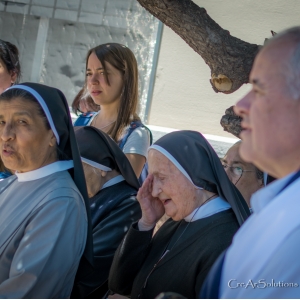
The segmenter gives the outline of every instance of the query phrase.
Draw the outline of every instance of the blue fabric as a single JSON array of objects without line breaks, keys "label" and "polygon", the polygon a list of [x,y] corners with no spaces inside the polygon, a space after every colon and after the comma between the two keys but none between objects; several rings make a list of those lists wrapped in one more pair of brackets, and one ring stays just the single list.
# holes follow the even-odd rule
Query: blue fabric
[{"label": "blue fabric", "polygon": [[7,178],[12,175],[10,172],[6,171],[7,172],[0,172],[0,179],[4,179]]},{"label": "blue fabric", "polygon": [[[120,141],[119,144],[120,149],[122,149],[123,151],[124,146],[126,143],[128,138],[135,129],[139,127],[143,127],[147,129],[149,131],[150,137],[150,145],[152,144],[152,140],[153,140],[152,134],[149,128],[147,127],[139,121],[135,121],[131,122],[127,132],[124,136]],[[74,123],[74,127],[79,126],[87,126],[87,125],[91,119],[97,112],[85,112],[87,113],[82,113],[76,120]]]},{"label": "blue fabric", "polygon": [[82,113],[76,120],[74,123],[74,127],[77,126],[86,126],[89,122],[91,119],[97,112],[85,112],[87,113]]},{"label": "blue fabric", "polygon": [[[211,269],[204,283],[200,292],[199,298],[206,299],[218,299],[219,297],[221,278],[223,266],[225,259],[226,250],[219,257]],[[278,193],[279,194],[291,184],[300,177],[300,169],[299,171],[295,173]]]},{"label": "blue fabric", "polygon": [[212,267],[205,280],[202,286],[199,297],[201,299],[218,299],[219,297],[219,290],[222,272],[222,270],[225,258],[226,250],[218,257],[218,258]]}]

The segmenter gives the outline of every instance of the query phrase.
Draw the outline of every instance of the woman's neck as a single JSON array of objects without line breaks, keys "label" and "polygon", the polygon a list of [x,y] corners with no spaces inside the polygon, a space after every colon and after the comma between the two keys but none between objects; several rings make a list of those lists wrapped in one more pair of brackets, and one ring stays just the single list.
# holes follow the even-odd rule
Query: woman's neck
[{"label": "woman's neck", "polygon": [[107,121],[111,121],[116,120],[116,119],[118,115],[119,107],[119,103],[111,103],[113,104],[105,105],[101,105],[100,116],[101,120]]},{"label": "woman's neck", "polygon": [[101,105],[101,109],[98,114],[93,121],[91,125],[92,125],[97,128],[104,131],[104,132],[108,132],[112,127],[117,119],[118,115],[118,108],[120,107],[113,105]]}]

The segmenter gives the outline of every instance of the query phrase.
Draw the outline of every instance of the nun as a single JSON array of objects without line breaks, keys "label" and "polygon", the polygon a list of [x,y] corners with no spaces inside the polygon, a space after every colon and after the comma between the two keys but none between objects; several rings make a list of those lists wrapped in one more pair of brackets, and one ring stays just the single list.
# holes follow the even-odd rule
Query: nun
[{"label": "nun", "polygon": [[15,175],[0,181],[0,298],[66,298],[70,296],[77,269],[82,255],[88,264],[93,262],[91,237],[89,231],[89,207],[86,212],[87,195],[83,170],[66,99],[62,92],[54,88],[31,82],[12,86],[0,95],[0,139],[1,159],[6,167],[16,171]]},{"label": "nun", "polygon": [[72,298],[101,298],[107,293],[108,287],[108,276],[114,254],[118,246],[131,225],[141,218],[141,209],[139,203],[136,199],[137,192],[140,186],[134,171],[129,161],[125,155],[115,142],[108,135],[94,127],[89,126],[85,127],[75,127],[75,133],[83,165],[86,180],[90,206],[92,225],[93,243],[94,263],[93,267],[88,264],[81,264],[78,271],[72,293]]},{"label": "nun", "polygon": [[[142,216],[140,220],[132,225],[115,254],[109,277],[110,298],[118,298],[122,295],[132,298],[154,298],[163,292],[173,292],[181,295],[186,298],[197,298],[204,280],[210,268],[219,255],[229,246],[235,233],[250,214],[248,207],[241,194],[229,180],[218,157],[207,141],[200,133],[192,131],[178,131],[167,134],[150,147],[148,153],[149,175],[138,193],[137,198],[142,208]],[[160,228],[152,238],[153,230],[157,221],[165,214],[170,217]]]}]

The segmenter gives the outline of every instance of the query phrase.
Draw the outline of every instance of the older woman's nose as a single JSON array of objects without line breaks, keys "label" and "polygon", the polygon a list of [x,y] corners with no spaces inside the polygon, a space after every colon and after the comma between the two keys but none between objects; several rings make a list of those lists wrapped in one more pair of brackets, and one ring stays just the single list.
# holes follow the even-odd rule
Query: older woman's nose
[{"label": "older woman's nose", "polygon": [[14,131],[11,125],[10,124],[6,124],[2,126],[1,127],[0,132],[0,136],[3,141],[8,141],[13,139],[15,135]]},{"label": "older woman's nose", "polygon": [[156,198],[157,197],[158,197],[162,190],[161,189],[159,185],[154,178],[152,185],[152,196]]}]

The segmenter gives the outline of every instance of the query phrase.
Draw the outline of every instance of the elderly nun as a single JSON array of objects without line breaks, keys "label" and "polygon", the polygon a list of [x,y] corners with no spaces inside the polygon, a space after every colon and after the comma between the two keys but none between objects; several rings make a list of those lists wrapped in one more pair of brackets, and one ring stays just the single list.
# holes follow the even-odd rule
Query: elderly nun
[{"label": "elderly nun", "polygon": [[87,196],[83,170],[75,138],[67,102],[62,92],[54,88],[34,83],[26,83],[12,86],[0,95],[0,136],[1,158],[6,167],[17,171],[14,175],[0,182],[0,298],[69,298],[80,259],[83,253],[85,260],[89,263],[93,263],[91,237],[88,231],[89,225],[89,213],[85,207]]},{"label": "elderly nun", "polygon": [[136,199],[137,192],[140,186],[134,171],[128,159],[116,143],[108,135],[94,127],[87,126],[85,127],[75,127],[75,133],[84,169],[88,192],[92,223],[94,266],[87,264],[80,264],[72,294],[72,298],[102,298],[106,293],[108,289],[107,285],[109,270],[111,266],[115,251],[132,223],[136,222],[141,216],[141,209],[139,203]]},{"label": "elderly nun", "polygon": [[[138,193],[137,198],[140,203],[142,211],[142,218],[130,228],[116,252],[109,277],[109,287],[112,293],[116,293],[110,298],[119,298],[119,294],[129,296],[133,298],[154,298],[162,292],[175,292],[187,298],[197,298],[199,291],[210,268],[219,255],[229,246],[235,233],[250,213],[246,203],[239,192],[229,180],[216,154],[209,144],[200,133],[192,131],[178,131],[166,135],[160,139],[148,151],[149,175]],[[164,213],[170,217],[152,238],[154,226]]]}]

